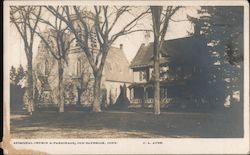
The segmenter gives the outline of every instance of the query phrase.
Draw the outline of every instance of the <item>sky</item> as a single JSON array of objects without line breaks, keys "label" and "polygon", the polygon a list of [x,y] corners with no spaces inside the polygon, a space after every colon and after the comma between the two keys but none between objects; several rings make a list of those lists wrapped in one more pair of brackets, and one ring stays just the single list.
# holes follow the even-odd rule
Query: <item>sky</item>
[{"label": "sky", "polygon": [[[197,11],[200,7],[193,7],[189,6],[179,10],[173,17],[174,20],[182,20],[178,22],[176,22],[170,21],[169,27],[167,33],[165,37],[165,39],[171,39],[184,37],[188,36],[188,32],[193,32],[193,25],[188,21],[187,20],[186,16],[189,15],[195,17],[197,17]],[[118,47],[122,44],[123,44],[124,53],[130,63],[132,61],[142,43],[146,42],[145,36],[145,32],[137,32],[118,38],[114,44],[111,46]],[[27,63],[23,45],[21,38],[13,24],[10,27],[9,37],[10,39],[8,40],[9,44],[10,54],[14,56],[10,59],[9,65],[10,64],[15,66],[19,66],[21,64],[26,67],[26,63]],[[152,27],[151,21],[151,17],[149,14],[147,17],[140,21],[140,26],[145,27],[143,28],[151,29]],[[132,16],[127,16],[122,17],[118,22],[117,25],[117,30],[123,25],[127,23],[131,20],[132,20]],[[35,57],[37,53],[37,49],[39,41],[39,37],[36,37],[34,44],[33,58]],[[151,32],[149,40],[151,43],[153,40],[153,35]]]}]

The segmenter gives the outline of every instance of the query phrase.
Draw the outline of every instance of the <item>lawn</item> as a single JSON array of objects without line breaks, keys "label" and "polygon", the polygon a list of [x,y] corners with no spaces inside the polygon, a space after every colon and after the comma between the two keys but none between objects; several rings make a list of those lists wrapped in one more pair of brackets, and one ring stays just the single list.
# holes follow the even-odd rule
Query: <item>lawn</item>
[{"label": "lawn", "polygon": [[216,113],[203,113],[181,112],[163,112],[158,117],[151,112],[142,110],[137,112],[131,111],[117,111],[113,110],[111,111],[106,111],[99,113],[76,111],[70,111],[62,113],[52,112],[37,112],[30,116],[24,113],[16,112],[11,113],[11,137],[14,138],[164,138],[168,137],[175,138],[202,138],[233,137],[231,138],[239,137],[243,137],[243,119],[237,115],[232,115],[232,112]]}]

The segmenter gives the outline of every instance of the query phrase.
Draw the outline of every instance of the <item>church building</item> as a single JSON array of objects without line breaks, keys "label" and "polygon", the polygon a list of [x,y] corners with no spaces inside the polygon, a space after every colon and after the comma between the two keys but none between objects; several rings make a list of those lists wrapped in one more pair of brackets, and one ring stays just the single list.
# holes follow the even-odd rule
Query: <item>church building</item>
[{"label": "church building", "polygon": [[[64,63],[64,71],[63,76],[65,107],[69,106],[73,106],[77,105],[83,107],[90,107],[93,99],[93,88],[94,78],[92,72],[91,66],[89,64],[85,54],[79,46],[77,42],[71,44],[69,52],[67,53],[66,60],[67,62]],[[41,39],[38,49],[38,51],[33,64],[34,68],[34,77],[35,93],[38,107],[57,107],[58,89],[58,68],[56,60],[50,52],[46,47],[45,43]],[[121,43],[119,47],[110,47],[105,63],[102,78],[101,88],[102,90],[102,106],[106,107],[115,103],[119,95],[122,87],[131,85],[133,79],[132,72],[129,67],[129,62],[126,57],[124,53],[123,45]],[[92,18],[90,13],[83,14],[89,19],[90,33],[89,37],[94,45],[91,45],[93,51],[98,50],[98,47],[96,35],[94,31]],[[53,33],[51,30],[46,30],[44,33],[50,34]],[[68,35],[72,37],[73,33]]]}]

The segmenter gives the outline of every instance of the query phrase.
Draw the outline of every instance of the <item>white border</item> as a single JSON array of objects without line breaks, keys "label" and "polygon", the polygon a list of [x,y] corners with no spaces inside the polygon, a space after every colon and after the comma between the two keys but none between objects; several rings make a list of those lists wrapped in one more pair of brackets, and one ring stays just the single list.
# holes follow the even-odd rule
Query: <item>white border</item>
[{"label": "white border", "polygon": [[221,5],[232,6],[237,5],[244,6],[244,138],[201,138],[197,139],[185,138],[175,138],[159,139],[164,143],[160,145],[144,145],[141,143],[145,140],[151,142],[160,140],[158,139],[12,139],[11,143],[20,141],[25,142],[25,141],[30,142],[40,141],[45,142],[57,141],[80,142],[100,142],[107,141],[111,142],[114,141],[119,143],[115,145],[13,145],[18,149],[28,149],[42,151],[51,154],[78,154],[82,153],[89,154],[136,154],[140,153],[149,154],[156,154],[160,153],[169,154],[198,154],[202,153],[207,154],[233,154],[242,153],[246,154],[249,150],[249,6],[247,1],[233,1],[5,1],[4,4],[4,62],[5,67],[4,68],[4,111],[5,109],[4,118],[8,120],[3,123],[9,128],[10,119],[9,110],[9,100],[10,96],[9,91],[9,67],[8,60],[13,56],[8,54],[8,46],[9,35],[9,31],[8,27],[10,27],[9,18],[9,5],[59,5],[57,4],[66,5],[91,5],[95,4],[102,5],[108,4],[117,5],[136,5],[140,6],[153,5],[182,5],[189,6],[210,5],[217,6]]}]

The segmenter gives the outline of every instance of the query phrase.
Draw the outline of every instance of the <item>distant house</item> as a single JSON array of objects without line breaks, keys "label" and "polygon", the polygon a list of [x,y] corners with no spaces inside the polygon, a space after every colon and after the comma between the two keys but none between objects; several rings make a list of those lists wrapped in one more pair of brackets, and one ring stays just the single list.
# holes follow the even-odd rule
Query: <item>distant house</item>
[{"label": "distant house", "polygon": [[[93,100],[93,87],[94,79],[92,71],[85,54],[79,46],[77,41],[71,45],[70,50],[67,55],[66,62],[64,62],[64,92],[65,106],[78,105],[84,107],[90,107]],[[45,44],[41,41],[38,48],[38,52],[33,63],[34,67],[34,81],[37,92],[35,98],[37,99],[38,107],[51,106],[57,107],[58,85],[58,69],[56,61],[52,54],[47,50]],[[121,90],[121,86],[127,85],[131,84],[133,79],[132,74],[129,67],[129,63],[124,53],[123,49],[123,45],[121,43],[120,47],[110,47],[106,60],[104,67],[101,86],[102,92],[102,100],[103,106],[107,106],[115,104],[116,100],[119,95]],[[93,20],[89,17],[90,13],[85,16],[89,18],[90,32],[90,39],[92,39],[94,44],[97,39],[95,34],[93,30]],[[90,45],[93,49],[93,55],[98,49],[98,44]],[[54,33],[50,30],[43,32],[49,34]],[[73,34],[69,34],[69,37],[73,37]]]},{"label": "distant house", "polygon": [[[193,78],[195,74],[202,71],[199,67],[199,63],[202,61],[201,56],[203,54],[201,49],[201,45],[198,44],[200,38],[198,33],[194,33],[194,35],[187,37],[169,40],[165,40],[162,51],[160,55],[160,88],[161,106],[163,107],[168,105],[172,99],[190,97],[187,85],[188,85],[189,79]],[[134,79],[132,84],[129,86],[130,94],[130,101],[133,106],[138,106],[153,107],[153,98],[154,94],[153,83],[153,42],[141,45],[136,55],[132,61],[130,67],[133,71],[133,75]]]}]

